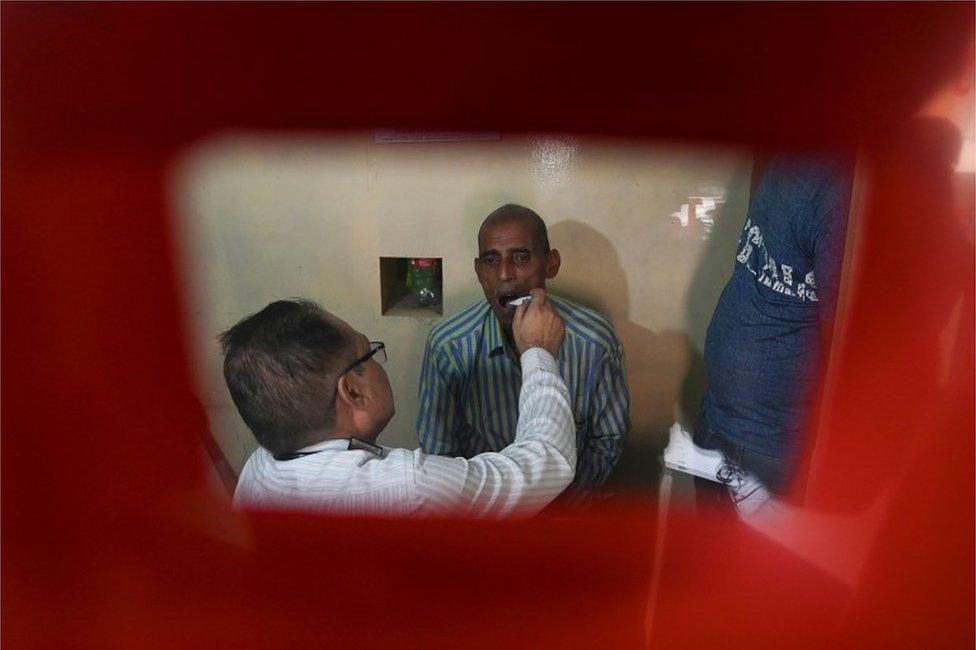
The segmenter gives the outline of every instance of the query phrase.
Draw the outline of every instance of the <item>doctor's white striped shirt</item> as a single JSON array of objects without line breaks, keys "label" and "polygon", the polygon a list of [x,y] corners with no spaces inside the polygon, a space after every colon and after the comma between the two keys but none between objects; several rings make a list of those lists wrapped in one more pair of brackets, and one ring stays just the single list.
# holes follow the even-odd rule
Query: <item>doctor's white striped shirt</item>
[{"label": "doctor's white striped shirt", "polygon": [[276,461],[266,449],[255,450],[242,471],[234,498],[235,507],[249,509],[298,509],[332,515],[420,516],[430,514],[453,514],[477,517],[494,517],[535,514],[561,493],[574,478],[577,456],[575,430],[568,392],[552,356],[540,348],[533,348],[520,355],[523,377],[519,400],[519,418],[514,442],[500,451],[480,454],[469,459],[428,455],[421,450],[387,449],[379,456],[368,451],[348,449],[348,439],[327,440],[300,450],[315,453],[290,460]]}]

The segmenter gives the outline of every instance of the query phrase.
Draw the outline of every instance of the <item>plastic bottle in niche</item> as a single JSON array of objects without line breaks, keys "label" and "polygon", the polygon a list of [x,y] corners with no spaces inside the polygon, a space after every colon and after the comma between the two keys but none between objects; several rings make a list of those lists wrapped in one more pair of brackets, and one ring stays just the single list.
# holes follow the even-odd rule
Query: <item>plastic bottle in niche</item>
[{"label": "plastic bottle in niche", "polygon": [[407,289],[414,296],[418,306],[425,307],[440,304],[441,300],[441,290],[439,277],[440,261],[435,258],[410,258],[407,276]]}]

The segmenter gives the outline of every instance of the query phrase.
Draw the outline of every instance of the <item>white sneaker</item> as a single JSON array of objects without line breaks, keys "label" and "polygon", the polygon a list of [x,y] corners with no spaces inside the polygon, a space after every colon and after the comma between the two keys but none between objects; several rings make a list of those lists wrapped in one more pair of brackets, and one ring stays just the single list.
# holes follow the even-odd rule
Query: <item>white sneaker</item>
[{"label": "white sneaker", "polygon": [[706,479],[725,484],[740,516],[752,516],[773,500],[771,493],[767,490],[758,477],[750,472],[745,472],[727,459],[719,450],[705,449],[695,445],[691,434],[676,423],[669,429],[669,443],[664,451],[663,458],[666,467]]},{"label": "white sneaker", "polygon": [[718,481],[716,475],[718,470],[724,461],[724,457],[720,451],[703,449],[694,444],[691,433],[683,429],[680,424],[674,423],[669,430],[669,443],[663,454],[664,465],[670,469],[683,472],[709,480]]}]

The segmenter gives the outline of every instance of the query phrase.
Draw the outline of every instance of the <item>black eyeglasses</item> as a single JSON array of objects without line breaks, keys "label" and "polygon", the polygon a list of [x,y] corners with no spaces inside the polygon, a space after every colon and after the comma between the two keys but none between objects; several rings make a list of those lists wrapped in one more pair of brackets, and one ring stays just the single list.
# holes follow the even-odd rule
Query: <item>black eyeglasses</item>
[{"label": "black eyeglasses", "polygon": [[350,364],[341,372],[339,376],[344,375],[355,367],[374,357],[379,364],[384,364],[387,360],[387,355],[385,351],[385,343],[377,341],[369,341],[369,351]]}]

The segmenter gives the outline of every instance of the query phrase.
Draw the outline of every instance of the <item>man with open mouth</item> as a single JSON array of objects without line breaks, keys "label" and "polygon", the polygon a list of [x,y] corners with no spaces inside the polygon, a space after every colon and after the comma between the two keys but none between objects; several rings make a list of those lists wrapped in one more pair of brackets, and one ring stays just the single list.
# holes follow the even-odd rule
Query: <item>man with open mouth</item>
[{"label": "man with open mouth", "polygon": [[[482,452],[501,450],[512,441],[518,420],[518,397],[521,384],[521,368],[513,346],[512,323],[517,303],[534,288],[542,288],[558,273],[561,261],[558,250],[550,248],[545,222],[535,212],[523,206],[507,204],[487,215],[478,233],[478,256],[474,261],[475,272],[486,296],[434,327],[429,335],[421,373],[417,427],[421,447],[426,453],[470,458]],[[568,497],[577,501],[606,480],[621,454],[623,440],[629,428],[629,392],[623,368],[623,349],[610,322],[602,314],[549,293],[549,300],[566,324],[566,337],[557,356],[560,372],[568,387],[577,430],[577,474]]]}]

